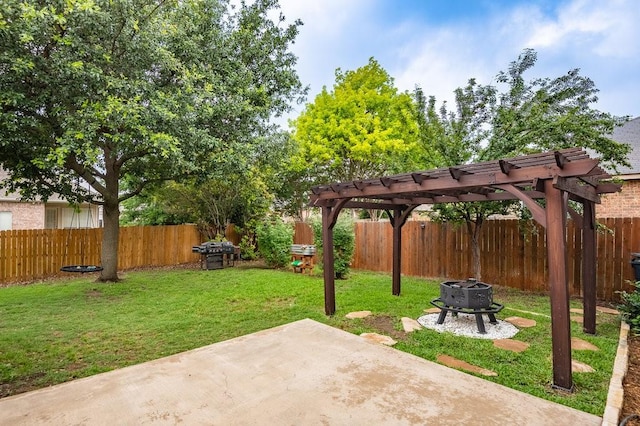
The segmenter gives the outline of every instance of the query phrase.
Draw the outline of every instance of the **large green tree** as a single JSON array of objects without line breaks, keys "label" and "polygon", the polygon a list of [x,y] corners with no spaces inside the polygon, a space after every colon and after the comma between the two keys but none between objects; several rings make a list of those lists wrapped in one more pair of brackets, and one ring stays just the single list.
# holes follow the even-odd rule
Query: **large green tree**
[{"label": "large green tree", "polygon": [[316,179],[316,183],[325,183],[329,181],[346,181],[374,177],[408,168],[405,160],[412,157],[408,154],[417,148],[418,127],[415,118],[413,101],[410,94],[399,92],[394,86],[393,80],[375,59],[371,58],[368,64],[354,71],[336,70],[336,81],[331,92],[325,87],[312,103],[308,104],[300,116],[292,122],[294,131],[293,138],[299,145],[291,164],[292,170],[309,170]]},{"label": "large green tree", "polygon": [[[466,87],[457,89],[455,93],[455,108],[449,111],[445,103],[437,113],[434,99],[422,104],[423,131],[434,136],[432,147],[439,151],[446,166],[498,159],[544,151],[578,146],[590,149],[600,157],[604,165],[612,169],[619,165],[627,165],[628,146],[608,138],[615,126],[626,120],[598,110],[594,107],[598,91],[592,79],[580,75],[579,70],[574,69],[559,77],[526,80],[524,74],[535,65],[538,56],[534,50],[526,49],[509,66],[507,71],[500,72],[497,76],[498,86],[481,86],[472,78]],[[520,205],[516,203],[487,202],[483,203],[457,203],[434,206],[435,219],[464,223],[471,239],[474,273],[477,279],[481,279],[479,238],[485,219],[494,214],[505,214]]]},{"label": "large green tree", "polygon": [[296,37],[300,22],[283,26],[284,16],[274,23],[268,16],[278,8],[277,0],[259,0],[234,7],[226,0],[145,1],[131,0],[55,0],[46,2],[31,0],[4,0],[0,13],[0,166],[10,172],[7,189],[21,192],[24,198],[47,197],[57,192],[71,201],[88,201],[103,205],[105,230],[102,246],[102,280],[117,280],[117,255],[120,203],[137,194],[150,183],[187,176],[203,177],[220,165],[235,161],[256,136],[265,134],[270,116],[286,111],[292,98],[304,94],[294,68],[296,58],[288,50]]}]

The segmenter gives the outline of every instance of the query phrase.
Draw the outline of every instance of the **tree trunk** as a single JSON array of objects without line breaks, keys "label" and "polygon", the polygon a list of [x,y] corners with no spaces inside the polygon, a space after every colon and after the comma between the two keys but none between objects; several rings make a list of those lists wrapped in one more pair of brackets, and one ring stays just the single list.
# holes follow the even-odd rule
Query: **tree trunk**
[{"label": "tree trunk", "polygon": [[119,280],[117,273],[118,261],[119,227],[119,206],[117,202],[104,203],[103,212],[104,228],[103,232],[101,256],[101,265],[103,269],[100,276],[99,281],[108,282],[115,282]]}]

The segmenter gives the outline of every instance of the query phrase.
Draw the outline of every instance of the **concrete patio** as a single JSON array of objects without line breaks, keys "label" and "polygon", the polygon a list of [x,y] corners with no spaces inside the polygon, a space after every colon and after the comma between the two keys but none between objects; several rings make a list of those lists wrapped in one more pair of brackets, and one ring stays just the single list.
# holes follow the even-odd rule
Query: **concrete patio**
[{"label": "concrete patio", "polygon": [[350,425],[497,424],[538,425],[563,424],[598,425],[602,422],[598,417],[516,391],[385,346],[370,343],[358,336],[307,319],[145,363],[0,400],[0,425],[128,425],[159,424],[214,425],[305,425],[309,424]]}]

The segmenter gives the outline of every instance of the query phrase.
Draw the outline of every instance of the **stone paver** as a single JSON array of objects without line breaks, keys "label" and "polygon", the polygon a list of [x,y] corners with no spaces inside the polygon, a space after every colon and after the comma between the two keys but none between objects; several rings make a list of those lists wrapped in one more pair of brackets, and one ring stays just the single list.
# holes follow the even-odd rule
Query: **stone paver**
[{"label": "stone paver", "polygon": [[354,311],[356,312],[351,312],[346,314],[345,317],[349,319],[364,318],[371,315],[372,314],[371,311]]},{"label": "stone paver", "polygon": [[485,376],[497,376],[497,373],[487,369],[482,368],[466,362],[444,354],[439,354],[437,357],[437,361],[449,367],[462,369],[471,372],[479,374]]},{"label": "stone paver", "polygon": [[575,315],[571,315],[573,316],[570,316],[571,321],[577,322],[579,323],[583,323],[584,321],[584,320],[583,316]]},{"label": "stone paver", "polygon": [[388,346],[392,346],[396,344],[398,342],[391,338],[392,337],[382,335],[377,333],[362,333],[360,336],[366,339],[371,342],[381,344]]},{"label": "stone paver", "polygon": [[515,317],[509,317],[504,320],[512,324],[517,327],[523,328],[527,328],[536,326],[537,322],[535,320],[519,317],[513,316]]},{"label": "stone paver", "polygon": [[615,309],[609,308],[608,307],[596,306],[596,311],[603,313],[615,315],[619,315],[619,311]]},{"label": "stone paver", "polygon": [[402,317],[401,319],[404,331],[408,333],[422,329],[422,326],[414,319],[407,317]]},{"label": "stone paver", "polygon": [[598,347],[594,345],[589,342],[582,339],[576,337],[572,337],[571,340],[571,349],[576,350],[583,350],[598,351],[599,349]]},{"label": "stone paver", "polygon": [[528,348],[529,348],[530,344],[525,342],[520,341],[511,339],[498,339],[493,341],[494,346],[502,349],[509,350],[513,352],[518,352],[516,353],[522,352]]},{"label": "stone paver", "polygon": [[583,309],[579,308],[571,308],[570,311],[572,313],[583,314]]},{"label": "stone paver", "polygon": [[427,313],[439,313],[441,310],[439,308],[435,307],[431,307],[431,308],[424,309],[424,312]]},{"label": "stone paver", "polygon": [[572,371],[576,373],[583,373],[594,372],[595,370],[590,366],[589,365],[576,360],[572,359],[571,363],[572,367]]}]

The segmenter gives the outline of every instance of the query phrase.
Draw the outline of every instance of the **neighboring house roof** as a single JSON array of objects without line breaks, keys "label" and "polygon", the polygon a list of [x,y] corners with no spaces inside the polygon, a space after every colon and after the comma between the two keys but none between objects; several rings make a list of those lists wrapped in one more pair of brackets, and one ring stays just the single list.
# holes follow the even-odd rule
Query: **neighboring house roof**
[{"label": "neighboring house roof", "polygon": [[640,173],[640,117],[637,117],[616,128],[615,128],[611,136],[612,139],[618,142],[629,144],[631,148],[628,158],[631,167],[619,167],[619,175],[637,174]]}]

